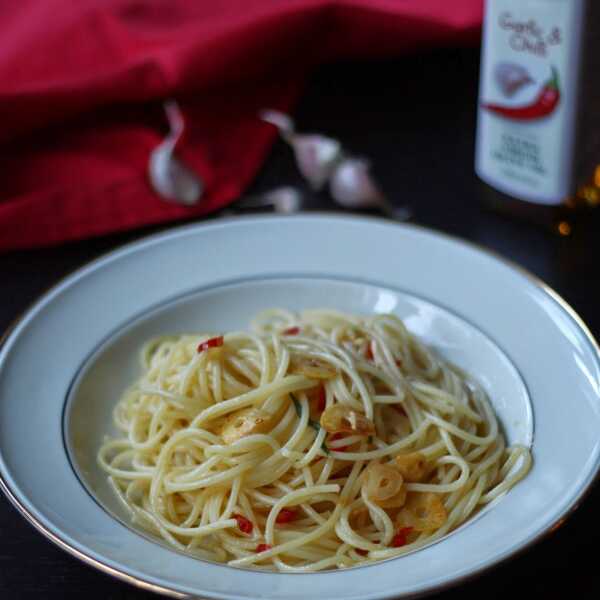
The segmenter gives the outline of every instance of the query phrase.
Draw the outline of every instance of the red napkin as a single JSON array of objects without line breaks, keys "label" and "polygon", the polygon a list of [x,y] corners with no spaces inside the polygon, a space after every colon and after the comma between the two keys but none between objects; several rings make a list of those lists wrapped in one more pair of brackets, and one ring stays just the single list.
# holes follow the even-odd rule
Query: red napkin
[{"label": "red napkin", "polygon": [[[424,46],[472,43],[477,40],[482,16],[482,0],[215,0],[196,2],[180,0],[24,0],[0,3],[0,192],[0,250],[53,244],[158,222],[197,216],[213,211],[238,197],[253,178],[277,132],[257,119],[257,110],[267,107],[289,111],[302,89],[307,74],[317,63],[342,58],[389,56]],[[160,199],[148,184],[147,165],[149,154],[167,132],[161,102],[170,97],[178,100],[189,125],[178,155],[202,177],[207,188],[199,204],[186,208]]]}]

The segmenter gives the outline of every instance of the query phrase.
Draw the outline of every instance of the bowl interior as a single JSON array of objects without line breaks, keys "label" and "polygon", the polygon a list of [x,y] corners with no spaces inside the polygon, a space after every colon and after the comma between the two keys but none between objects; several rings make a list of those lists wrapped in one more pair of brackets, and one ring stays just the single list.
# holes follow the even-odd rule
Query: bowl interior
[{"label": "bowl interior", "polygon": [[461,317],[425,299],[401,291],[353,281],[328,279],[314,277],[274,278],[255,279],[205,288],[165,302],[148,310],[125,323],[105,339],[82,364],[69,389],[63,420],[63,436],[72,467],[86,489],[105,510],[128,526],[135,528],[107,482],[106,475],[97,464],[96,456],[105,436],[117,434],[112,421],[112,410],[123,393],[140,374],[139,352],[144,342],[157,335],[191,332],[224,332],[247,328],[254,315],[265,308],[280,307],[295,310],[310,308],[329,308],[361,314],[393,313],[402,318],[410,331],[444,357],[466,370],[485,388],[500,420],[509,444],[518,443],[530,446],[533,438],[533,414],[527,389],[521,376],[511,361],[492,339]]}]

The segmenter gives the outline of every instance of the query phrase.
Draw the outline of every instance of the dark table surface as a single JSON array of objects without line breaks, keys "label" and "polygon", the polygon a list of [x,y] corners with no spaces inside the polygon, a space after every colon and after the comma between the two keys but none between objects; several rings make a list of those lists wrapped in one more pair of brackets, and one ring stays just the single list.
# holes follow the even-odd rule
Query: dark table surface
[{"label": "dark table surface", "polygon": [[[414,222],[465,238],[501,254],[541,277],[571,304],[598,338],[600,334],[600,293],[598,261],[600,254],[600,215],[587,217],[577,224],[571,237],[561,238],[525,223],[514,222],[482,209],[480,187],[473,170],[475,117],[478,71],[478,50],[463,49],[431,52],[386,62],[341,64],[324,67],[315,74],[296,113],[299,129],[323,131],[341,139],[353,152],[371,157],[378,181],[394,203],[410,207]],[[538,544],[476,579],[434,597],[456,599],[465,595],[507,599],[517,594],[562,597],[568,593],[580,598],[599,597],[600,570],[589,564],[589,557],[595,557],[600,540],[600,521],[593,507],[600,499],[598,485],[562,527]],[[110,600],[152,598],[152,593],[139,590],[87,567],[46,540],[22,519],[14,508],[0,494],[0,597],[9,599],[78,598]],[[0,255],[0,332],[40,294],[61,277],[100,254],[165,227],[141,230],[47,249]],[[288,146],[277,143],[250,191],[265,191],[281,184],[300,184]],[[334,210],[326,196],[309,196],[307,210]]]}]

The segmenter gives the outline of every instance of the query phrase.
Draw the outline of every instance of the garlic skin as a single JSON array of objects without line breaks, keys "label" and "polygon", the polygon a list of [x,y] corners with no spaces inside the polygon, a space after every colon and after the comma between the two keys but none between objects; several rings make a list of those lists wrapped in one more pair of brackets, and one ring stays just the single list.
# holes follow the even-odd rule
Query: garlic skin
[{"label": "garlic skin", "polygon": [[296,133],[293,120],[286,114],[273,110],[264,110],[260,114],[261,119],[277,127],[281,136],[293,149],[298,168],[302,175],[306,179],[313,190],[318,191],[324,187],[342,156],[342,147],[338,140],[318,134],[302,134]]},{"label": "garlic skin", "polygon": [[151,152],[148,165],[148,175],[151,186],[162,199],[190,206],[196,204],[200,199],[204,190],[204,184],[200,177],[185,164],[175,156],[175,149],[185,130],[185,122],[180,108],[174,100],[170,100],[163,105],[169,125],[170,131],[163,141]]},{"label": "garlic skin", "polygon": [[529,72],[525,67],[516,63],[508,62],[501,62],[496,65],[494,71],[494,76],[496,83],[505,97],[509,98],[516,94],[520,89],[534,81]]}]

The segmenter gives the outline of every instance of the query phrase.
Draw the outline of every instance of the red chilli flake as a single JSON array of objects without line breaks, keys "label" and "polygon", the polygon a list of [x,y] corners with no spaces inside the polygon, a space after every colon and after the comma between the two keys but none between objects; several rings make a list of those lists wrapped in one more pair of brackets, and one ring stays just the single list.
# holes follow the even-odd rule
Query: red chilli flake
[{"label": "red chilli flake", "polygon": [[[344,433],[338,432],[337,433],[333,433],[329,439],[330,443],[331,442],[344,438]],[[344,452],[348,450],[350,446],[340,446],[342,447],[329,448],[330,450],[338,452]]]},{"label": "red chilli flake", "polygon": [[366,349],[365,354],[366,359],[370,361],[372,361],[374,360],[374,356],[372,348],[372,342],[369,342]]},{"label": "red chilli flake", "polygon": [[285,335],[298,335],[300,332],[300,328],[296,326],[295,327],[291,327],[284,330],[283,333]]},{"label": "red chilli flake", "polygon": [[279,513],[276,518],[276,524],[285,524],[291,522],[297,518],[297,510],[284,508]]},{"label": "red chilli flake", "polygon": [[413,527],[406,527],[399,529],[393,538],[391,542],[391,547],[401,547],[407,544],[407,536],[413,531]]},{"label": "red chilli flake", "polygon": [[324,385],[320,384],[317,397],[317,408],[318,412],[322,412],[325,410],[326,404],[326,391]]},{"label": "red chilli flake", "polygon": [[258,553],[261,553],[272,549],[272,546],[268,544],[264,543],[262,543],[257,546],[255,551]]},{"label": "red chilli flake", "polygon": [[224,342],[223,336],[219,336],[217,337],[211,338],[199,344],[197,348],[197,352],[200,353],[209,349],[222,346]]},{"label": "red chilli flake", "polygon": [[248,534],[252,532],[253,528],[253,524],[250,520],[243,516],[235,513],[232,517],[236,519],[238,527],[243,533]]},{"label": "red chilli flake", "polygon": [[357,554],[362,555],[360,556],[365,556],[368,554],[368,550],[360,549],[361,548],[356,548],[355,550]]}]

